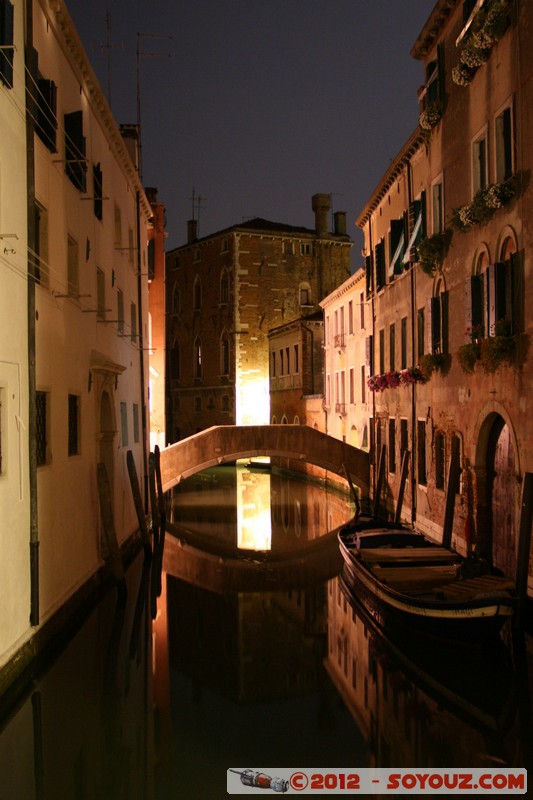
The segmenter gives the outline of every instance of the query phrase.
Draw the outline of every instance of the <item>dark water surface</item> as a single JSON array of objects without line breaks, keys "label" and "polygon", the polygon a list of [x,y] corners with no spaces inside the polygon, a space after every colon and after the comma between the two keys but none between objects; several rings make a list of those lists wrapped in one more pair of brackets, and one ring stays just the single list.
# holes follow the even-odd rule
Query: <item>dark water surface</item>
[{"label": "dark water surface", "polygon": [[[188,480],[172,497],[160,582],[141,553],[129,568],[127,601],[123,605],[112,588],[19,704],[0,724],[0,799],[5,800],[99,800],[103,798],[217,800],[226,797],[226,772],[229,767],[276,768],[451,767],[523,767],[530,763],[533,744],[530,691],[533,651],[530,638],[508,632],[484,649],[423,641],[399,641],[376,630],[342,584],[340,556],[332,530],[351,515],[346,498],[321,486],[263,468],[248,470],[223,467]],[[162,587],[156,608],[149,586],[157,588]],[[273,794],[257,789],[257,797]]]}]

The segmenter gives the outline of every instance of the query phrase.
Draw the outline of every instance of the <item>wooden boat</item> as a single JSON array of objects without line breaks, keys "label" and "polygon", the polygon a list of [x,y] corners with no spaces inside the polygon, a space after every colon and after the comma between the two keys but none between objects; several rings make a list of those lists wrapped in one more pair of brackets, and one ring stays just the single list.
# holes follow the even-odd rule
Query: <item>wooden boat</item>
[{"label": "wooden boat", "polygon": [[514,582],[501,575],[491,574],[487,564],[480,559],[463,557],[452,550],[432,542],[419,532],[397,525],[389,525],[369,516],[352,521],[339,530],[338,539],[345,566],[346,578],[367,610],[382,627],[390,625],[407,625],[429,635],[451,639],[461,639],[472,642],[494,634],[513,613],[515,605]]}]

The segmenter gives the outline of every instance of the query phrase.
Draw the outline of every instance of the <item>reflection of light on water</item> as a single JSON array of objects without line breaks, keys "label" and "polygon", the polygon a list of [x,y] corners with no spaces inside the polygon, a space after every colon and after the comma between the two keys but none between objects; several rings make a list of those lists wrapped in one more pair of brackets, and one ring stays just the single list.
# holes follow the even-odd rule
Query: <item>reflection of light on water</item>
[{"label": "reflection of light on water", "polygon": [[272,534],[271,507],[271,477],[269,472],[253,473],[246,469],[240,467],[237,471],[237,548],[256,550],[270,550]]}]

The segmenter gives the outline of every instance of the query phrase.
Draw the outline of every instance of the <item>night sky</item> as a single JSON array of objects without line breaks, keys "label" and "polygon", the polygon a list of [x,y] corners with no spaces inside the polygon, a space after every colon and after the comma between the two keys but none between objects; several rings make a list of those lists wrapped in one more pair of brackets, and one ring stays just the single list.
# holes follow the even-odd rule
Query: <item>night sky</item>
[{"label": "night sky", "polygon": [[186,0],[67,0],[67,4],[105,94],[110,86],[111,106],[118,123],[137,121],[136,52],[139,44],[143,184],[156,187],[167,209],[168,249],[186,243],[186,221],[193,216],[192,192],[202,200],[195,212],[201,237],[256,216],[296,226],[314,227],[311,197],[316,191],[332,194],[332,210],[347,211],[348,232],[355,240],[351,265],[360,266],[362,240],[354,221],[389,164],[418,124],[417,88],[423,83],[423,65],[410,56],[410,50],[435,4],[431,0]]}]

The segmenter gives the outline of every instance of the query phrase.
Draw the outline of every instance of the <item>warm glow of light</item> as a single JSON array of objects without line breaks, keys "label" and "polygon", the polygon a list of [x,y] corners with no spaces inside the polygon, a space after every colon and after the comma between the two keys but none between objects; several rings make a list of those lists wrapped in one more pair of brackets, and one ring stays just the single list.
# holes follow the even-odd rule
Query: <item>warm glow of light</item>
[{"label": "warm glow of light", "polygon": [[270,420],[269,387],[268,377],[260,377],[256,373],[248,375],[241,374],[236,386],[236,425],[258,425],[269,424]]},{"label": "warm glow of light", "polygon": [[271,478],[270,473],[266,472],[253,473],[246,469],[240,467],[237,471],[237,544],[238,548],[254,550],[270,550],[272,529],[271,520]]}]

